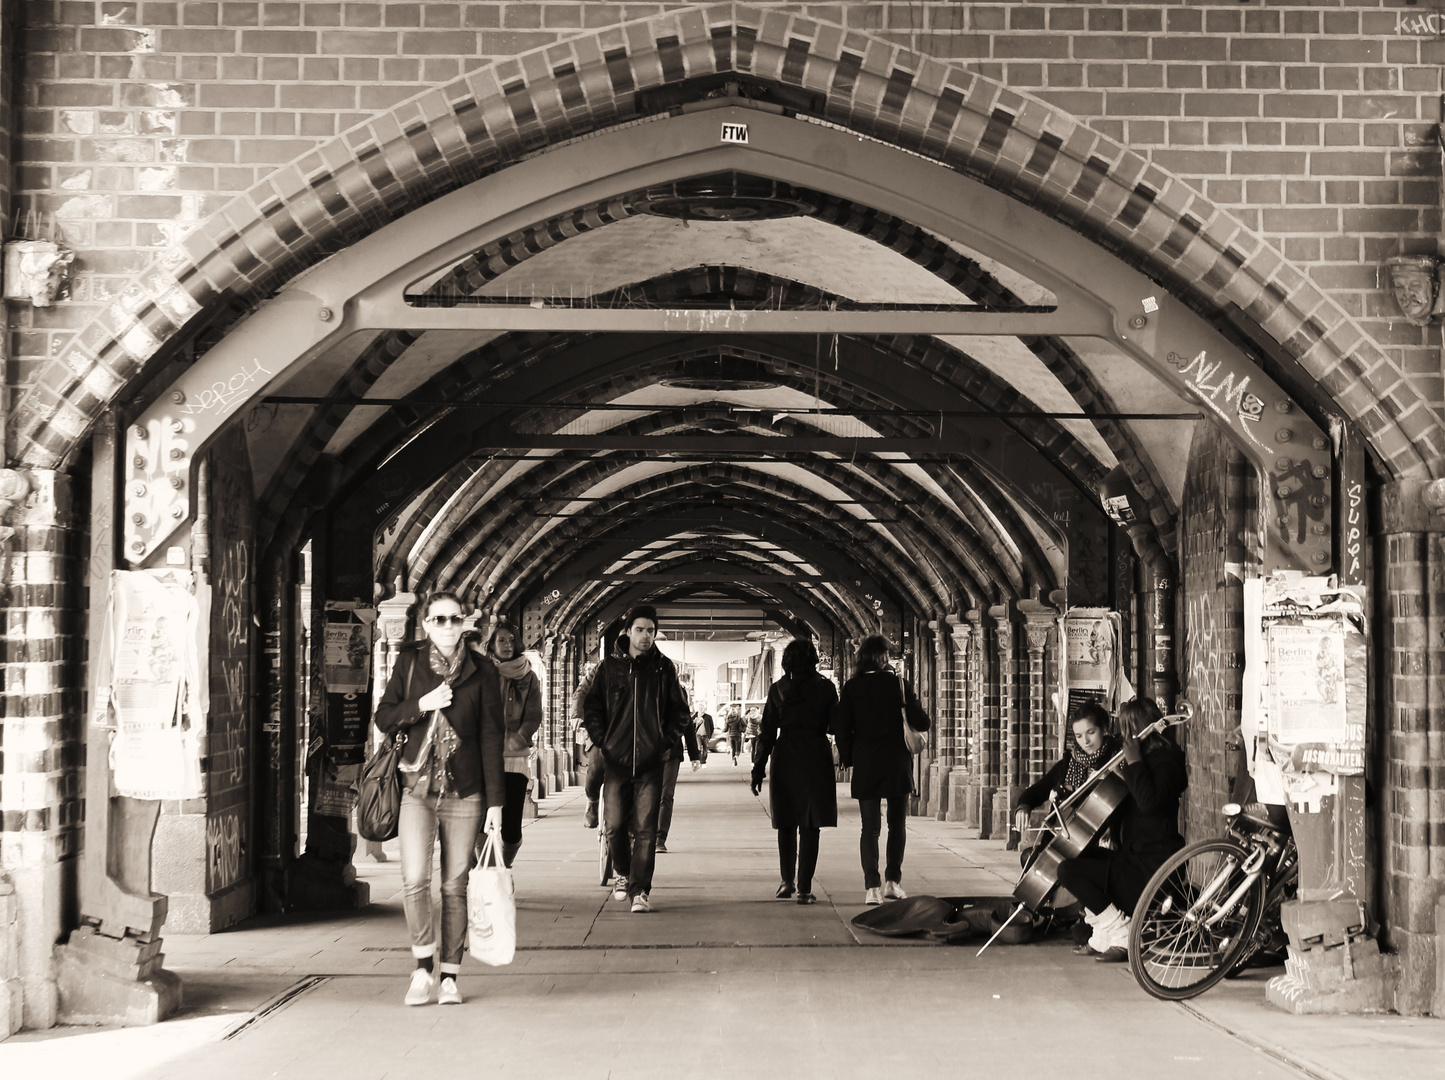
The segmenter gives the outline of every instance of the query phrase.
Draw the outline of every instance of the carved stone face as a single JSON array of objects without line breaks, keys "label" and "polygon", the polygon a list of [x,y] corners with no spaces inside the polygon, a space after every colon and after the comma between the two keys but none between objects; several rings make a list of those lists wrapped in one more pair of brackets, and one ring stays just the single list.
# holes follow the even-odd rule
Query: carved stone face
[{"label": "carved stone face", "polygon": [[1405,318],[1413,325],[1426,325],[1430,319],[1436,296],[1437,284],[1435,258],[1428,256],[1399,256],[1387,260],[1395,300]]}]

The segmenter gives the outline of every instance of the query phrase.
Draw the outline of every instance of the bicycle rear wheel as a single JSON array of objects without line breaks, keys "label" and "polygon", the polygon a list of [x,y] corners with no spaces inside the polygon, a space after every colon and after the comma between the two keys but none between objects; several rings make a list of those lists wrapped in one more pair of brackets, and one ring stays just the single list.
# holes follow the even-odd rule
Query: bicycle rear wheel
[{"label": "bicycle rear wheel", "polygon": [[613,876],[613,865],[605,825],[605,820],[599,820],[597,831],[599,840],[599,884],[603,886],[610,886]]},{"label": "bicycle rear wheel", "polygon": [[1236,900],[1229,902],[1248,878],[1243,866],[1250,852],[1232,840],[1216,839],[1187,846],[1164,863],[1148,882],[1133,914],[1130,931],[1129,964],[1136,981],[1149,995],[1166,1000],[1183,1000],[1199,995],[1223,979],[1256,935],[1264,906],[1266,882],[1260,874]]}]

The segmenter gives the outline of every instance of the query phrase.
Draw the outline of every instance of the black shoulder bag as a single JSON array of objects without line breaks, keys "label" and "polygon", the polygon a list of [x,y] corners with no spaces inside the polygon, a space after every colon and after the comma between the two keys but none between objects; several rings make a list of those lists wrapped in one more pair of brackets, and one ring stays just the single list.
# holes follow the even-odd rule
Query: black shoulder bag
[{"label": "black shoulder bag", "polygon": [[[398,764],[408,736],[399,730],[393,737],[377,747],[364,765],[358,783],[357,828],[361,838],[381,843],[398,836],[401,792]],[[405,680],[404,699],[408,698],[415,662],[414,657]]]}]

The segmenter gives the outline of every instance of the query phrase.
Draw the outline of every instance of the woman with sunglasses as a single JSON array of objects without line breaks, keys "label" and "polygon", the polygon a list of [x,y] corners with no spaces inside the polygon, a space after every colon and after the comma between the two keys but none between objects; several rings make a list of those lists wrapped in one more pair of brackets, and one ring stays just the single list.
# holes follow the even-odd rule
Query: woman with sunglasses
[{"label": "woman with sunglasses", "polygon": [[[463,617],[460,599],[449,591],[429,595],[421,614],[427,640],[403,646],[376,714],[376,726],[389,737],[402,733],[406,739],[400,767],[403,790],[399,828],[404,909],[416,964],[404,1000],[407,1005],[428,1005],[435,991],[438,1004],[461,1004],[457,981],[467,930],[467,880],[485,810],[485,829],[490,833],[501,831],[504,794],[504,725],[498,672],[492,661],[462,646]],[[431,895],[433,852],[439,835],[441,840],[442,894],[439,944]]]}]

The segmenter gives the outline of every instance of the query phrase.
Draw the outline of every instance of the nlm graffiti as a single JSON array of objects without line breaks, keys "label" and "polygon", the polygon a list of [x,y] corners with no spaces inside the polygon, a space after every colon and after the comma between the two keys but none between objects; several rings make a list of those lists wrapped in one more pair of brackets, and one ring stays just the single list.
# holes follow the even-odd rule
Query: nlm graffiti
[{"label": "nlm graffiti", "polygon": [[1264,409],[1264,402],[1248,389],[1251,377],[1247,375],[1240,377],[1236,372],[1227,370],[1224,361],[1208,361],[1207,352],[1202,350],[1191,359],[1174,352],[1167,353],[1167,361],[1178,369],[1181,376],[1202,402],[1218,415],[1226,424],[1233,425],[1237,423],[1240,430],[1254,443],[1273,455],[1274,450],[1259,441],[1249,429],[1249,425],[1260,422]]}]

